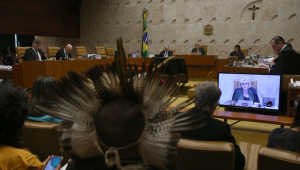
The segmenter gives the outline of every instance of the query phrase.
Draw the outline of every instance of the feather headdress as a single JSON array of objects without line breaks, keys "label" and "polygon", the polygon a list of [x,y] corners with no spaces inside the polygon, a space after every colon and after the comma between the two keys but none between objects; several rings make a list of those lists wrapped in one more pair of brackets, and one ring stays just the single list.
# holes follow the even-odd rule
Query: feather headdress
[{"label": "feather headdress", "polygon": [[[98,137],[96,132],[94,119],[98,109],[107,104],[120,98],[128,100],[137,104],[145,116],[146,120],[144,131],[138,140],[129,146],[139,144],[141,156],[145,165],[160,169],[175,169],[175,159],[177,151],[177,144],[180,139],[180,134],[178,131],[194,129],[202,126],[200,119],[191,114],[187,115],[186,112],[180,113],[178,111],[194,102],[194,98],[188,99],[170,110],[165,110],[180,97],[184,84],[180,82],[180,77],[170,73],[166,81],[160,87],[160,78],[158,74],[158,69],[151,63],[147,72],[145,69],[144,63],[140,75],[136,65],[127,67],[126,59],[121,39],[117,39],[118,51],[118,57],[111,65],[106,64],[105,68],[101,65],[90,68],[82,77],[73,71],[68,73],[69,78],[63,77],[60,82],[54,83],[52,90],[47,93],[44,97],[44,103],[40,103],[35,107],[36,111],[64,119],[59,125],[59,136],[63,149],[73,158],[78,158],[83,159],[104,154],[100,148],[99,143],[106,146]],[[108,147],[109,152],[115,152],[123,148]],[[122,169],[120,165],[117,166]]]}]

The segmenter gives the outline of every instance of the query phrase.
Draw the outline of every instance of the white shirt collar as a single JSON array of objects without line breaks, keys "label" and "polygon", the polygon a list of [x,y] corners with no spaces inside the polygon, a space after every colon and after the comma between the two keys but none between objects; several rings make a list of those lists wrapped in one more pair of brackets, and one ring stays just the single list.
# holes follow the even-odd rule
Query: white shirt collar
[{"label": "white shirt collar", "polygon": [[284,45],[281,50],[280,52],[281,54],[282,50],[288,45]]}]

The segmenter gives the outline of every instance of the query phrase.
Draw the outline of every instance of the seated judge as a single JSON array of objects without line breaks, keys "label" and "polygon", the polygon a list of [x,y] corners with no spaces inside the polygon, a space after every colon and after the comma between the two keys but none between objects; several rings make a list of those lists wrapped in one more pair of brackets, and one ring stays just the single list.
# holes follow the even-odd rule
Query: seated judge
[{"label": "seated judge", "polygon": [[273,73],[270,74],[288,74],[299,75],[300,73],[300,57],[299,53],[292,48],[292,46],[287,44],[283,38],[284,37],[279,36],[275,36],[270,42],[271,45],[274,51],[276,51],[279,55],[276,61],[276,66]]},{"label": "seated judge", "polygon": [[245,59],[244,53],[242,51],[241,53],[240,46],[239,45],[235,45],[234,51],[230,53],[230,56],[237,56],[238,59]]},{"label": "seated judge", "polygon": [[190,110],[188,114],[197,113],[199,117],[204,117],[203,121],[205,125],[197,129],[181,132],[181,138],[193,140],[206,141],[224,141],[229,142],[233,144],[235,148],[235,169],[244,169],[245,163],[245,158],[241,151],[239,146],[237,145],[234,137],[231,133],[230,126],[226,123],[222,121],[213,118],[212,116],[218,105],[219,99],[221,95],[221,91],[219,87],[214,83],[209,81],[204,82],[195,87],[195,99],[196,97],[195,103],[196,107]]},{"label": "seated judge", "polygon": [[161,51],[159,56],[162,57],[168,58],[169,57],[174,54],[173,53],[172,51],[169,51],[169,46],[167,45],[165,46],[163,51]]},{"label": "seated judge", "polygon": [[192,49],[191,53],[195,53],[201,55],[205,55],[205,52],[203,48],[199,46],[201,45],[198,43],[196,43],[195,46],[196,47]]},{"label": "seated judge", "polygon": [[41,49],[39,49],[41,46],[41,41],[37,39],[34,39],[32,43],[32,47],[28,49],[26,49],[23,59],[25,61],[38,61],[45,60],[46,58],[43,53]]},{"label": "seated judge", "polygon": [[236,104],[238,100],[246,100],[253,101],[253,103],[260,103],[257,93],[256,89],[252,87],[251,88],[251,84],[249,80],[244,78],[245,79],[241,79],[239,83],[240,88],[235,89],[235,90],[232,97],[232,104]]},{"label": "seated judge", "polygon": [[68,60],[72,59],[71,54],[72,49],[72,45],[70,44],[68,44],[64,47],[66,48],[63,48],[58,51],[57,50],[56,56],[56,60]]}]

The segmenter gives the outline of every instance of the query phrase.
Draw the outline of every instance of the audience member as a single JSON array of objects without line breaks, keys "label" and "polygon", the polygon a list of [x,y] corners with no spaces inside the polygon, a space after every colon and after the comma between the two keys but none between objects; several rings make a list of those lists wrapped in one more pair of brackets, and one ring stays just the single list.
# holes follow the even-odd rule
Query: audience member
[{"label": "audience member", "polygon": [[56,81],[53,77],[43,76],[39,76],[35,81],[31,90],[32,90],[31,97],[28,102],[29,116],[26,118],[29,120],[37,121],[42,122],[49,122],[58,123],[63,120],[62,119],[50,116],[51,115],[46,115],[34,111],[35,106],[38,102],[42,102],[43,101],[43,97],[42,97],[46,92],[47,90],[51,88],[51,84],[56,82]]},{"label": "audience member", "polygon": [[7,46],[3,54],[4,54],[6,60],[8,58],[6,57],[11,57],[13,53],[14,55],[15,52],[9,48],[11,47],[9,46]]},{"label": "audience member", "polygon": [[37,61],[45,60],[46,58],[43,53],[41,49],[39,49],[41,46],[41,41],[37,39],[34,39],[32,43],[32,47],[28,49],[26,49],[23,59],[25,62],[25,60],[32,61],[36,60]]},{"label": "audience member", "polygon": [[[27,116],[28,115],[27,104],[28,97],[26,92],[19,87],[15,85],[6,83],[0,83],[0,138],[0,169],[3,170],[23,169],[26,170],[43,170],[48,162],[50,157],[48,157],[46,161],[42,163],[35,156],[29,152],[21,148],[22,140],[22,127]],[[61,169],[59,165],[56,170]]]},{"label": "audience member", "polygon": [[198,43],[196,43],[195,46],[196,47],[192,49],[191,53],[195,53],[201,55],[205,55],[205,52],[203,48],[199,46],[201,45]]},{"label": "audience member", "polygon": [[64,47],[66,48],[63,48],[58,51],[57,50],[56,56],[56,60],[68,60],[72,59],[71,54],[72,49],[72,45],[70,44],[68,44]]},{"label": "audience member", "polygon": [[9,60],[9,65],[18,65],[18,61],[15,54],[12,54],[12,57],[10,62]]},{"label": "audience member", "polygon": [[0,55],[0,65],[7,65],[6,61],[4,59],[3,55]]},{"label": "audience member", "polygon": [[[179,131],[188,130],[202,126],[200,122],[202,118],[195,118],[196,114],[190,115],[187,119],[187,113],[175,113],[180,109],[194,101],[192,100],[186,100],[177,107],[166,112],[167,107],[176,100],[166,100],[167,96],[163,98],[165,91],[159,91],[155,94],[151,93],[158,88],[161,79],[156,76],[158,70],[150,68],[148,72],[143,71],[138,79],[131,74],[127,74],[127,65],[125,53],[122,47],[122,43],[119,38],[117,41],[119,54],[115,61],[104,69],[100,66],[96,66],[88,70],[83,77],[74,72],[69,72],[68,78],[63,78],[61,82],[52,84],[52,90],[43,97],[44,102],[36,105],[35,109],[41,112],[50,114],[65,119],[59,125],[58,132],[63,148],[70,156],[73,160],[67,168],[68,170],[85,169],[100,169],[104,170],[108,169],[112,170],[119,169],[176,169],[176,162],[177,144],[180,139],[180,135]],[[176,98],[182,87],[177,86],[177,81],[167,81],[160,87],[164,89],[173,88],[169,95]],[[196,125],[191,125],[192,122],[197,122]],[[140,86],[136,86],[136,84],[144,84]],[[171,80],[173,75],[169,75]],[[184,120],[178,118],[182,116]],[[135,81],[131,81],[133,77]],[[54,95],[56,99],[52,99]]]},{"label": "audience member", "polygon": [[278,128],[273,130],[269,137],[267,145],[267,147],[285,150],[288,151],[300,153],[300,108],[299,104],[300,100],[299,98],[298,105],[294,114],[294,118],[292,123],[291,128],[286,129],[282,128]]},{"label": "audience member", "polygon": [[160,52],[160,56],[166,58],[171,57],[169,56],[173,55],[173,52],[171,51],[169,51],[169,47],[167,44],[164,48],[164,50]]},{"label": "audience member", "polygon": [[242,52],[241,51],[240,46],[239,45],[235,45],[234,51],[230,53],[230,56],[237,56],[237,59],[245,59],[244,53]]},{"label": "audience member", "polygon": [[193,140],[208,141],[225,141],[233,143],[235,148],[235,169],[243,169],[245,165],[245,158],[236,142],[235,138],[232,136],[230,128],[228,124],[219,120],[212,118],[212,116],[218,105],[218,101],[221,95],[221,91],[215,83],[208,81],[201,83],[195,87],[195,102],[196,108],[190,110],[189,113],[197,113],[199,117],[204,117],[203,122],[205,122],[204,126],[197,129],[182,132],[182,138]]},{"label": "audience member", "polygon": [[270,42],[271,45],[274,51],[275,51],[279,54],[278,58],[276,62],[276,66],[274,70],[273,74],[290,74],[299,75],[300,73],[300,54],[296,51],[289,45],[287,45],[284,39],[280,36],[275,36]]}]

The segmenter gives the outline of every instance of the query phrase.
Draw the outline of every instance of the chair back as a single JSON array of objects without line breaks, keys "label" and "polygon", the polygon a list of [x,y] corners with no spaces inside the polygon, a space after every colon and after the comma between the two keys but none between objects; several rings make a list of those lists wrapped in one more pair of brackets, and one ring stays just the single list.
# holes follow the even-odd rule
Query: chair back
[{"label": "chair back", "polygon": [[170,49],[168,50],[173,52],[173,55],[175,55],[176,50],[174,49]]},{"label": "chair back", "polygon": [[260,149],[258,157],[258,169],[261,170],[269,169],[276,170],[280,170],[287,169],[285,170],[294,169],[300,169],[300,154],[298,153],[292,152],[276,149],[268,148],[264,147]]},{"label": "chair back", "polygon": [[235,153],[234,144],[227,142],[220,142],[200,141],[196,141],[184,139],[180,139],[178,145],[177,166],[179,170],[197,170],[201,169],[206,170],[218,169],[227,170],[233,170],[235,165],[234,163],[235,159]]},{"label": "chair back", "polygon": [[29,121],[25,121],[23,128],[24,146],[25,148],[29,148],[32,153],[36,155],[38,155],[40,160],[45,160],[50,154],[53,155],[60,155],[60,151],[59,153],[60,148],[57,131],[58,125],[58,124],[53,123],[39,122]]},{"label": "chair back", "polygon": [[[239,86],[239,83],[241,79],[234,79],[234,90],[238,88],[242,88]],[[251,85],[251,87],[255,88],[257,91],[257,80],[249,80]]]},{"label": "chair back", "polygon": [[83,54],[87,54],[87,52],[85,46],[76,46],[75,49],[76,47],[76,51],[77,59],[80,59],[82,55]]},{"label": "chair back", "polygon": [[208,46],[206,45],[201,45],[200,48],[201,46],[204,50],[206,55],[207,55],[207,50]]},{"label": "chair back", "polygon": [[114,58],[114,55],[115,53],[113,48],[106,48],[106,54],[108,58]]},{"label": "chair back", "polygon": [[52,58],[56,58],[56,55],[57,51],[61,50],[60,49],[60,47],[47,47],[47,57],[48,59]]},{"label": "chair back", "polygon": [[245,55],[243,56],[248,56],[248,49],[241,49],[241,52]]},{"label": "chair back", "polygon": [[103,57],[106,57],[107,55],[106,56],[106,51],[104,47],[100,47],[96,46],[93,48],[95,48],[95,52],[96,54],[100,54],[102,58]]},{"label": "chair back", "polygon": [[30,48],[32,47],[15,47],[16,52],[18,60],[18,63],[19,65],[22,64],[23,59],[22,60],[22,56],[23,58],[24,56],[26,49]]}]

